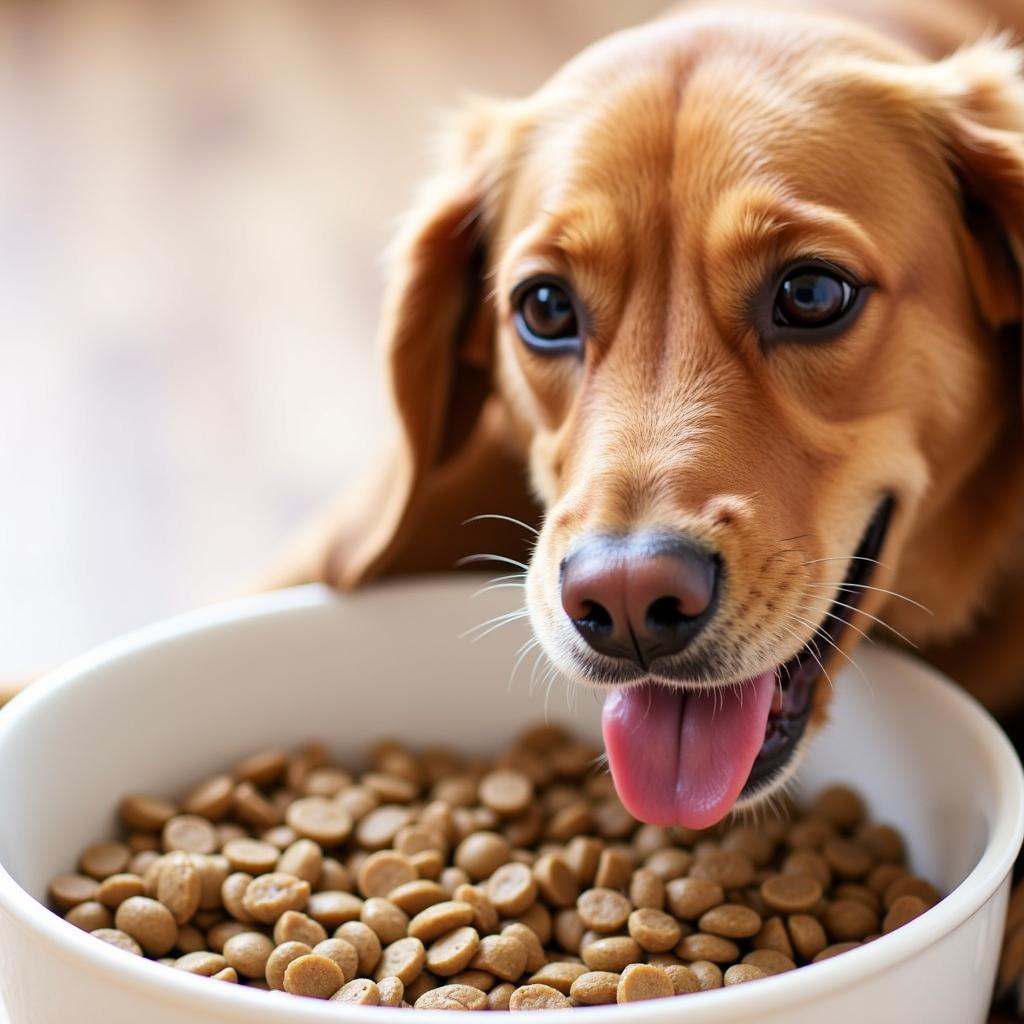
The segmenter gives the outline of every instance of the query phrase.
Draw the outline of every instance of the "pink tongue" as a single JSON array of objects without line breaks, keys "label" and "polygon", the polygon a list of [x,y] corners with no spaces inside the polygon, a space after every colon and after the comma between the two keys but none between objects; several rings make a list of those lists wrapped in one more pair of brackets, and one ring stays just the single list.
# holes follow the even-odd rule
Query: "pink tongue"
[{"label": "pink tongue", "polygon": [[763,742],[775,685],[775,673],[770,671],[734,687],[689,692],[653,684],[614,690],[605,701],[602,718],[604,739],[616,788],[625,807],[639,820],[662,826],[681,825],[692,828],[705,828],[724,818],[739,796]]}]

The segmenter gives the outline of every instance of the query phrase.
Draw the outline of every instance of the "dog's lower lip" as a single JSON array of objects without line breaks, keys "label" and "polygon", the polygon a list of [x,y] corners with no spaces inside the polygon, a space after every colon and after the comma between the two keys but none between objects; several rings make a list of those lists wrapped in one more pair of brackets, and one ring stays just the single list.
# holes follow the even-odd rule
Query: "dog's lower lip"
[{"label": "dog's lower lip", "polygon": [[768,785],[789,763],[806,728],[812,706],[814,691],[825,671],[823,663],[828,653],[838,648],[840,640],[859,603],[863,590],[872,573],[887,534],[894,504],[892,497],[886,497],[877,507],[851,560],[850,568],[818,630],[829,637],[826,651],[812,649],[813,641],[775,671],[780,692],[770,711],[764,743],[739,798],[749,798]]}]

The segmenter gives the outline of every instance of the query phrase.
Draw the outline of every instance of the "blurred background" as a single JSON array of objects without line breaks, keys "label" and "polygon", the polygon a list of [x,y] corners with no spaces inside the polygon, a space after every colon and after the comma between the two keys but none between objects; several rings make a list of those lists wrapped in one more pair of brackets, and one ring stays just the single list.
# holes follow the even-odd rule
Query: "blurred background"
[{"label": "blurred background", "polygon": [[375,326],[384,274],[380,253],[429,164],[440,115],[468,92],[510,96],[528,92],[587,42],[660,11],[665,0],[179,0],[0,2],[0,655],[0,679],[41,670],[99,640],[170,613],[231,594],[266,563],[287,534],[364,466],[385,428]]}]

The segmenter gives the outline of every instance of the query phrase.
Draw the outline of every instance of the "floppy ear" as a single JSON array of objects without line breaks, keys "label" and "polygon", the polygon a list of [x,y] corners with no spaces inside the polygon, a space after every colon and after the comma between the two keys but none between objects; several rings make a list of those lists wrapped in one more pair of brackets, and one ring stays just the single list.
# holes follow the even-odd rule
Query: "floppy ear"
[{"label": "floppy ear", "polygon": [[492,388],[495,325],[486,278],[490,229],[499,216],[504,182],[510,171],[517,128],[513,119],[497,113],[495,107],[478,105],[457,129],[441,175],[431,182],[398,238],[384,312],[383,337],[398,433],[389,452],[381,457],[371,479],[344,502],[332,530],[322,576],[345,589],[385,572],[450,570],[461,555],[484,550],[521,555],[525,548],[509,549],[524,533],[490,522],[462,530],[464,519],[477,515],[498,513],[535,521],[523,460],[512,448],[502,406]]},{"label": "floppy ear", "polygon": [[980,313],[991,329],[1016,348],[1010,364],[1020,365],[1024,293],[1024,51],[1011,47],[1003,36],[977,42],[934,64],[907,70],[917,87],[926,90],[921,107],[945,150],[961,191],[963,220],[962,240],[966,265]]}]

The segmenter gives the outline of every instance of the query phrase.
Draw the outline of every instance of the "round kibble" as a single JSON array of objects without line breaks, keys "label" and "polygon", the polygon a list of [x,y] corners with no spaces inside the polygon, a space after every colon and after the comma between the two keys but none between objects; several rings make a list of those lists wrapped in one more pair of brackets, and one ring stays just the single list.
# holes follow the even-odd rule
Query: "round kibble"
[{"label": "round kibble", "polygon": [[791,958],[794,956],[793,946],[782,918],[778,916],[774,916],[765,920],[760,931],[752,938],[751,943],[754,949],[766,949],[773,950]]},{"label": "round kibble", "polygon": [[222,952],[227,964],[235,969],[237,973],[249,978],[262,978],[266,976],[267,962],[275,947],[275,943],[267,936],[259,932],[247,931],[230,936],[223,944]]},{"label": "round kibble", "polygon": [[178,932],[177,924],[170,911],[162,903],[144,896],[136,896],[124,901],[117,909],[115,916],[115,928],[134,938],[147,954],[157,957],[162,956],[174,947]]},{"label": "round kibble", "polygon": [[511,983],[505,982],[494,986],[487,994],[488,1009],[495,1011],[506,1011],[510,1009],[511,996],[517,988]]},{"label": "round kibble", "polygon": [[697,878],[683,878],[670,881],[666,886],[666,897],[669,908],[676,917],[689,921],[695,921],[710,909],[723,903],[725,899],[724,890],[718,882],[709,879]]},{"label": "round kibble", "polygon": [[82,903],[97,901],[100,885],[93,879],[82,875],[72,874],[66,874],[57,877],[51,882],[50,889],[51,898],[58,909],[66,911]]},{"label": "round kibble", "polygon": [[306,914],[296,911],[289,910],[280,916],[274,924],[273,933],[274,943],[279,944],[291,941],[303,942],[312,947],[326,939],[327,935],[324,926]]},{"label": "round kibble", "polygon": [[656,966],[639,963],[632,963],[623,969],[617,987],[617,1003],[627,1003],[668,997],[676,994],[671,980],[665,971]]},{"label": "round kibble", "polygon": [[454,853],[454,864],[466,871],[472,881],[481,881],[490,877],[503,865],[509,861],[512,846],[504,835],[489,831],[482,831],[469,835],[460,842]]},{"label": "round kibble", "polygon": [[543,965],[530,975],[528,982],[547,985],[557,990],[563,994],[569,994],[573,983],[584,974],[588,972],[588,968],[580,962],[572,961],[552,961]]},{"label": "round kibble", "polygon": [[510,770],[496,770],[485,775],[479,780],[478,791],[481,802],[502,816],[512,816],[523,812],[528,806],[533,796],[534,786],[530,778],[518,771]]},{"label": "round kibble", "polygon": [[690,935],[684,936],[676,948],[676,953],[681,959],[690,961],[697,960],[706,960],[718,963],[730,963],[735,961],[739,958],[740,950],[739,946],[731,940],[720,936],[697,932]]},{"label": "round kibble", "polygon": [[842,879],[857,880],[865,877],[873,866],[874,860],[869,851],[858,842],[840,837],[831,837],[825,841],[822,847],[823,856],[835,874]]},{"label": "round kibble", "polygon": [[453,900],[434,904],[413,917],[408,924],[408,935],[425,942],[429,942],[461,926],[473,924],[475,919],[474,908],[467,902],[460,900]]},{"label": "round kibble", "polygon": [[479,947],[471,962],[473,969],[486,971],[503,980],[512,981],[520,977],[525,970],[528,957],[528,951],[526,945],[510,934],[486,935],[479,943]]},{"label": "round kibble", "polygon": [[902,863],[905,856],[905,847],[901,836],[895,829],[888,825],[880,823],[868,823],[856,832],[856,839],[878,862],[898,864]]},{"label": "round kibble", "polygon": [[340,967],[330,958],[314,953],[309,953],[292,960],[285,969],[283,983],[285,991],[291,994],[321,999],[328,999],[341,988],[346,979]]},{"label": "round kibble", "polygon": [[480,937],[473,927],[463,926],[446,933],[436,940],[427,948],[425,956],[425,965],[428,970],[443,977],[451,976],[467,968],[480,947]]},{"label": "round kibble", "polygon": [[760,893],[765,905],[771,909],[784,913],[804,913],[812,911],[818,904],[823,894],[822,886],[813,876],[798,874],[780,874],[771,876],[760,885]]},{"label": "round kibble", "polygon": [[213,824],[202,817],[187,814],[174,816],[164,825],[162,833],[162,844],[165,851],[179,850],[192,853],[209,854],[215,853],[219,846],[217,831]]},{"label": "round kibble", "polygon": [[[397,887],[388,893],[387,899],[407,915],[414,916],[428,907],[447,900],[458,885],[449,890],[437,881],[421,878]],[[460,880],[459,885],[463,884]]]},{"label": "round kibble", "polygon": [[[373,850],[383,848],[391,842],[400,829],[409,824],[412,819],[412,812],[405,806],[386,804],[368,809],[359,819],[355,829],[356,840],[364,849]],[[334,801],[343,807],[343,801],[339,798]],[[371,800],[377,800],[372,794],[368,794]],[[350,819],[353,813],[349,809]]]},{"label": "round kibble", "polygon": [[248,838],[235,838],[224,844],[222,851],[233,871],[240,871],[255,875],[274,871],[281,853],[277,847],[265,841]]},{"label": "round kibble", "polygon": [[577,910],[585,927],[601,933],[611,933],[621,930],[626,923],[632,908],[628,898],[621,893],[608,888],[597,887],[587,890],[580,895],[577,904]]},{"label": "round kibble", "polygon": [[696,860],[690,872],[691,877],[710,880],[717,883],[725,890],[741,888],[750,884],[754,878],[754,867],[748,858],[741,853],[731,850],[717,849]]},{"label": "round kibble", "polygon": [[172,804],[159,798],[146,795],[136,794],[125,797],[118,806],[118,814],[123,823],[130,829],[141,832],[159,832],[177,812],[177,808]]},{"label": "round kibble", "polygon": [[515,917],[525,912],[533,903],[537,896],[538,886],[533,873],[528,866],[517,862],[510,862],[502,865],[496,869],[487,882],[486,887],[487,898],[499,913],[507,917]]},{"label": "round kibble", "polygon": [[379,1005],[397,1007],[402,1005],[405,992],[405,987],[399,978],[392,976],[381,979],[377,986],[379,997]]},{"label": "round kibble", "polygon": [[574,904],[579,893],[579,882],[565,858],[559,853],[547,853],[538,858],[533,867],[533,875],[542,898],[551,906],[558,908],[570,907]]},{"label": "round kibble", "polygon": [[87,848],[80,857],[79,866],[82,873],[100,881],[113,875],[126,872],[133,853],[126,844],[114,841],[102,841]]},{"label": "round kibble", "polygon": [[762,979],[768,976],[762,969],[752,964],[741,963],[732,965],[724,972],[723,981],[726,987]]},{"label": "round kibble", "polygon": [[314,892],[310,895],[305,909],[308,914],[328,929],[335,928],[347,922],[357,920],[361,913],[363,900],[352,893],[334,890]]},{"label": "round kibble", "polygon": [[129,873],[123,873],[110,876],[100,883],[98,890],[98,901],[106,907],[114,910],[125,900],[134,896],[145,895],[145,885],[142,878],[137,875]]},{"label": "round kibble", "polygon": [[809,809],[811,815],[824,819],[842,831],[847,832],[851,831],[859,824],[866,814],[866,809],[863,799],[854,791],[847,786],[837,785],[822,790],[812,802]]},{"label": "round kibble", "polygon": [[351,981],[344,985],[331,997],[332,1001],[349,1004],[375,1006],[380,1005],[380,990],[375,982],[366,978],[360,978]]},{"label": "round kibble", "polygon": [[177,925],[182,925],[189,921],[198,909],[202,892],[200,876],[198,870],[188,854],[181,852],[175,852],[164,857],[157,880],[156,897],[171,913]]},{"label": "round kibble", "polygon": [[297,799],[285,811],[285,822],[301,836],[312,840],[324,847],[335,846],[345,841],[352,832],[353,824],[351,816],[346,809],[337,802],[324,797],[313,796]]},{"label": "round kibble", "polygon": [[679,922],[669,914],[650,908],[641,908],[631,912],[628,919],[628,933],[647,952],[664,952],[673,948],[681,939],[681,928]]},{"label": "round kibble", "polygon": [[360,914],[360,920],[374,930],[383,944],[388,944],[406,935],[409,922],[409,916],[390,900],[379,897],[371,897],[364,902]]},{"label": "round kibble", "polygon": [[580,975],[572,982],[569,994],[574,1003],[580,1005],[596,1005],[611,1004],[617,1002],[617,989],[620,976],[616,973],[604,971],[587,971]]},{"label": "round kibble", "polygon": [[742,962],[759,968],[767,975],[782,973],[795,969],[796,965],[792,959],[777,951],[770,949],[761,949],[752,951],[744,956]]},{"label": "round kibble", "polygon": [[398,977],[404,985],[408,985],[422,972],[425,962],[425,949],[423,944],[418,938],[406,937],[391,944],[383,949],[376,970],[375,981],[391,975]]},{"label": "round kibble", "polygon": [[357,887],[364,897],[383,897],[398,887],[417,879],[416,869],[407,857],[392,850],[381,850],[368,855],[360,864],[357,874]]},{"label": "round kibble", "polygon": [[356,977],[359,966],[359,956],[354,946],[345,939],[336,937],[323,940],[312,947],[312,952],[319,955],[328,957],[335,962],[342,971],[346,981],[352,980]]},{"label": "round kibble", "polygon": [[225,817],[231,809],[234,782],[231,776],[224,774],[212,777],[199,784],[187,793],[182,802],[182,809],[185,813],[216,821]]},{"label": "round kibble", "polygon": [[101,928],[92,931],[90,934],[104,942],[126,952],[139,956],[143,956],[143,951],[140,945],[133,937],[118,929],[110,928]]},{"label": "round kibble", "polygon": [[781,872],[787,875],[804,875],[816,880],[823,889],[831,886],[833,873],[827,861],[818,852],[808,849],[799,849],[788,855],[783,862]]},{"label": "round kibble", "polygon": [[886,888],[883,899],[883,905],[887,911],[894,905],[895,901],[904,896],[912,895],[922,900],[929,908],[939,902],[940,896],[936,889],[927,880],[911,875],[906,875],[895,880]]},{"label": "round kibble", "polygon": [[839,899],[829,904],[824,910],[821,920],[829,936],[836,942],[862,940],[878,930],[879,924],[878,914],[858,900]]},{"label": "round kibble", "polygon": [[652,871],[665,882],[685,876],[693,863],[693,857],[689,852],[675,847],[667,847],[653,851],[646,859],[645,864],[646,869]]},{"label": "round kibble", "polygon": [[528,972],[534,972],[540,969],[547,961],[547,955],[537,933],[530,927],[520,922],[511,922],[502,928],[501,934],[516,939],[523,945],[527,952],[527,957],[524,970]]},{"label": "round kibble", "polygon": [[707,911],[699,919],[698,926],[701,931],[731,939],[740,939],[749,938],[757,934],[762,926],[762,920],[756,911],[739,904],[722,904]]},{"label": "round kibble", "polygon": [[664,909],[665,899],[665,884],[660,876],[648,868],[641,868],[633,873],[629,885],[629,900],[635,908],[642,908],[660,910]]},{"label": "round kibble", "polygon": [[805,961],[811,961],[827,946],[827,938],[821,922],[814,916],[803,914],[789,916],[787,924],[793,947],[800,958]]},{"label": "round kibble", "polygon": [[858,947],[861,943],[854,941],[847,941],[832,944],[824,949],[815,957],[813,962],[817,963],[849,951]]},{"label": "round kibble", "polygon": [[689,968],[698,981],[701,991],[717,989],[723,987],[723,973],[718,964],[707,960],[697,960],[690,963]]},{"label": "round kibble", "polygon": [[882,924],[882,933],[888,933],[902,926],[922,914],[929,909],[927,903],[918,896],[910,895],[905,895],[896,898],[888,909]]},{"label": "round kibble", "polygon": [[681,964],[670,964],[662,967],[672,984],[675,995],[681,995],[690,994],[701,990],[700,980],[691,968]]},{"label": "round kibble", "polygon": [[350,921],[338,926],[333,937],[343,939],[352,945],[357,952],[359,974],[370,975],[380,961],[382,953],[382,945],[379,938],[373,930],[360,921]]},{"label": "round kibble", "polygon": [[415,1009],[450,1010],[460,1011],[471,1010],[484,1010],[488,1008],[487,996],[477,988],[461,984],[448,984],[424,992],[413,1004]]},{"label": "round kibble", "polygon": [[300,838],[286,845],[276,862],[276,869],[308,882],[311,886],[317,886],[323,873],[324,859],[322,848],[310,839]]},{"label": "round kibble", "polygon": [[309,883],[283,873],[274,872],[254,878],[247,886],[242,901],[245,911],[255,920],[265,924],[272,924],[284,913],[289,910],[304,910],[311,894]]},{"label": "round kibble", "polygon": [[266,961],[265,974],[265,979],[270,988],[279,991],[284,991],[284,979],[287,968],[292,962],[302,956],[312,954],[312,949],[307,944],[298,942],[289,942],[275,947]]},{"label": "round kibble", "polygon": [[206,977],[211,977],[226,969],[227,965],[223,956],[206,950],[200,950],[188,953],[178,958],[174,966],[178,969],[194,974]]},{"label": "round kibble", "polygon": [[572,1006],[570,999],[550,986],[539,984],[529,984],[520,987],[511,992],[509,999],[508,1008],[513,1011],[532,1011],[568,1008]]},{"label": "round kibble", "polygon": [[612,936],[597,939],[583,946],[580,954],[584,963],[591,969],[620,972],[628,965],[642,960],[643,952],[636,940],[627,936]]},{"label": "round kibble", "polygon": [[90,901],[76,905],[65,914],[65,920],[84,931],[91,932],[102,929],[110,929],[113,925],[113,915],[108,907],[97,901]]}]

